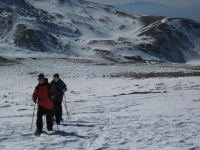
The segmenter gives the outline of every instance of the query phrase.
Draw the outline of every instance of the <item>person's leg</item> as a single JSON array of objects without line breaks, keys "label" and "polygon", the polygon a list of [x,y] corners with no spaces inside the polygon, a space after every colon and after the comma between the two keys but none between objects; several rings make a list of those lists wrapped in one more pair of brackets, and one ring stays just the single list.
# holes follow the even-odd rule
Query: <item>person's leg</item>
[{"label": "person's leg", "polygon": [[61,103],[63,102],[56,102],[56,123],[59,124],[60,124],[60,120],[62,112]]},{"label": "person's leg", "polygon": [[44,113],[44,111],[43,107],[38,105],[37,115],[37,119],[36,123],[37,129],[41,131],[42,133],[43,124],[42,117]]},{"label": "person's leg", "polygon": [[53,107],[51,112],[52,120],[55,121],[55,115],[56,114],[55,110],[56,112],[55,108],[56,104],[53,100]]},{"label": "person's leg", "polygon": [[62,101],[61,104],[61,112],[60,110],[61,116],[60,114],[61,118],[60,116],[61,121],[63,121],[62,114],[63,114],[62,110],[63,112],[62,107]]},{"label": "person's leg", "polygon": [[51,131],[53,130],[53,122],[51,116],[52,118],[52,110],[51,109],[47,109],[45,110],[46,114],[47,128],[50,132]]},{"label": "person's leg", "polygon": [[55,100],[53,103],[54,115],[56,118],[57,110],[57,102]]}]

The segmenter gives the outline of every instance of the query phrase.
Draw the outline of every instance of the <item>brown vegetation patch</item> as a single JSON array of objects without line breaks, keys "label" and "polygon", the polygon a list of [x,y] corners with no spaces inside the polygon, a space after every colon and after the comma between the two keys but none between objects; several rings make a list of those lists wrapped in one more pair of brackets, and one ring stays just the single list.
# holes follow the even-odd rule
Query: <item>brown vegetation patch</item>
[{"label": "brown vegetation patch", "polygon": [[0,61],[0,66],[9,66],[21,64],[20,63],[19,61],[18,61],[4,60],[6,61]]},{"label": "brown vegetation patch", "polygon": [[37,75],[41,72],[34,71],[33,72],[29,72],[26,74],[31,75]]},{"label": "brown vegetation patch", "polygon": [[29,109],[19,109],[16,111],[24,111]]},{"label": "brown vegetation patch", "polygon": [[76,102],[86,102],[86,100],[76,100],[78,101],[73,101]]},{"label": "brown vegetation patch", "polygon": [[[119,95],[105,96],[99,96],[96,98],[109,97],[113,97],[122,96],[136,94],[155,94],[160,93],[162,92],[155,92],[149,91],[145,91],[141,92],[143,91],[139,92],[140,91],[136,92],[126,93],[117,94]],[[168,91],[164,91],[164,92],[161,93],[166,93]]]},{"label": "brown vegetation patch", "polygon": [[200,99],[196,100],[192,100],[196,102],[200,102]]},{"label": "brown vegetation patch", "polygon": [[180,77],[195,76],[200,76],[200,72],[186,72],[188,73],[182,72],[157,72],[143,73],[127,72],[123,72],[119,73],[114,73],[108,76],[111,77],[121,77],[134,78],[138,79],[145,78],[153,78],[164,77],[169,78],[176,77]]},{"label": "brown vegetation patch", "polygon": [[1,106],[0,108],[4,108],[11,107],[11,105],[4,105],[6,106]]},{"label": "brown vegetation patch", "polygon": [[[125,95],[140,94],[144,94],[157,93],[161,93],[159,92],[155,92],[149,91],[146,91],[142,92],[134,92],[128,93],[124,93],[117,95],[113,95],[113,97]],[[166,92],[167,91],[163,92],[166,93]]]},{"label": "brown vegetation patch", "polygon": [[77,58],[78,59],[72,58],[50,58],[51,61],[51,59],[54,60],[65,60],[69,62],[78,63],[97,63],[100,61],[96,60],[84,59],[79,58],[81,59]]}]

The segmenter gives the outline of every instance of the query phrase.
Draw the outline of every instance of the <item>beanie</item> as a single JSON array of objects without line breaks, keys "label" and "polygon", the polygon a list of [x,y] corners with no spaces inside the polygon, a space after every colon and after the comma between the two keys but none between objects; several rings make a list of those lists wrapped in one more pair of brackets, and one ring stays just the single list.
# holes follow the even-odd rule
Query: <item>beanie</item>
[{"label": "beanie", "polygon": [[57,73],[56,72],[53,76],[54,78],[57,77],[59,78],[59,74]]},{"label": "beanie", "polygon": [[38,76],[38,78],[45,78],[44,74],[40,73]]}]

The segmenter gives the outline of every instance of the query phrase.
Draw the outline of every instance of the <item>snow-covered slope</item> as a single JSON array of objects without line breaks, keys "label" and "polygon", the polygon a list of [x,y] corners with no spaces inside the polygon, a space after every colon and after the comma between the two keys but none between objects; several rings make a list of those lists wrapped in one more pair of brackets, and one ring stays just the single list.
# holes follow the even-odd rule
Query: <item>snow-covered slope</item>
[{"label": "snow-covered slope", "polygon": [[[1,78],[0,91],[0,150],[36,150],[40,149],[55,150],[150,150],[199,150],[200,146],[199,140],[200,138],[200,117],[199,113],[200,103],[200,77],[182,77],[172,78],[174,77],[144,78],[140,79],[127,77],[128,78],[110,78],[108,74],[133,71],[137,73],[163,72],[167,73],[176,72],[193,72],[195,68],[185,64],[155,65],[97,65],[93,63],[86,64],[82,63],[76,63],[63,59],[41,59],[37,60],[23,60],[18,64],[10,62],[6,64],[0,63],[0,74]],[[46,126],[46,122],[44,119],[44,133],[39,137],[35,137],[33,133],[36,128],[36,110],[33,122],[33,130],[31,127],[34,108],[34,104],[31,99],[31,95],[37,83],[37,75],[42,71],[51,82],[54,71],[59,72],[62,79],[67,84],[68,90],[66,94],[68,110],[72,120],[67,120],[66,110],[63,105],[63,117],[66,121],[59,126],[53,125],[54,131],[47,131]],[[195,71],[200,71],[198,66]]]},{"label": "snow-covered slope", "polygon": [[99,60],[116,61],[120,62],[125,61],[146,59],[149,60],[165,60],[177,62],[183,62],[200,58],[200,24],[191,20],[149,16],[144,16],[124,11],[110,6],[98,4],[80,0],[6,0],[0,0],[0,18],[1,22],[0,35],[0,56],[8,59],[15,58],[19,59],[37,57],[75,57]]}]

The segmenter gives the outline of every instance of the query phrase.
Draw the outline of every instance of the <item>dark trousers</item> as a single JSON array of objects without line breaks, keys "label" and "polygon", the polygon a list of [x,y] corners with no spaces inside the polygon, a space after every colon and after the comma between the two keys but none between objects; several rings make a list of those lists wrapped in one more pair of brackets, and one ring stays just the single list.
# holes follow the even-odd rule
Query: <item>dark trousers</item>
[{"label": "dark trousers", "polygon": [[53,100],[55,114],[56,122],[58,124],[60,124],[60,122],[62,115],[62,102],[54,101]]},{"label": "dark trousers", "polygon": [[38,105],[37,115],[37,119],[36,123],[37,129],[42,130],[43,126],[43,122],[42,118],[45,113],[46,115],[47,129],[50,130],[52,130],[53,124],[51,117],[52,115],[52,109],[46,109],[46,110],[41,106]]}]

